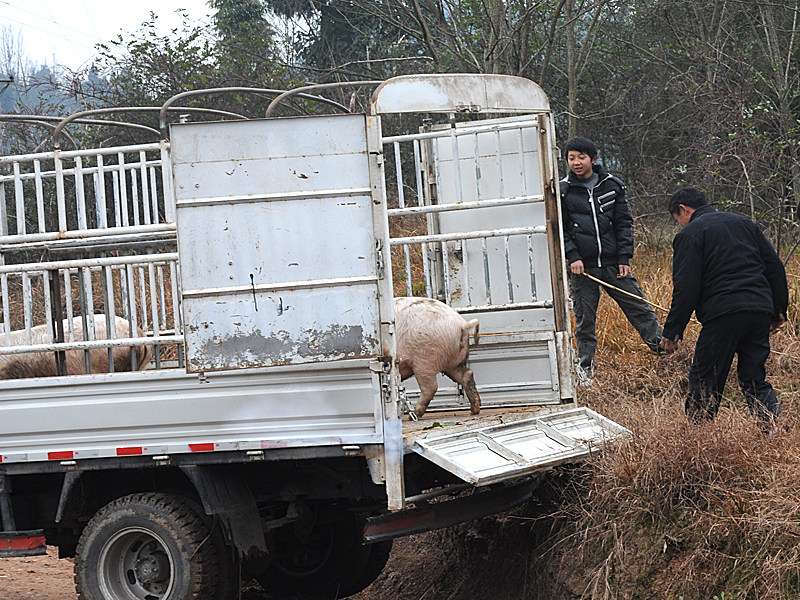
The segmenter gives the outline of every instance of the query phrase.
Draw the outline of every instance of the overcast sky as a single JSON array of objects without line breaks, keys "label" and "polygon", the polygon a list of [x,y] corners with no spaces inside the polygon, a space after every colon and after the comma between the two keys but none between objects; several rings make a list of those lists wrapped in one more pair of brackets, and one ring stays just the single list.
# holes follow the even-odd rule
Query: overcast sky
[{"label": "overcast sky", "polygon": [[94,44],[115,39],[118,33],[138,31],[142,22],[148,20],[151,11],[158,15],[159,33],[166,34],[170,29],[180,25],[180,20],[175,13],[175,9],[185,9],[193,21],[207,21],[211,10],[205,5],[207,0],[0,0],[0,27],[10,27],[15,37],[21,33],[26,52],[30,58],[39,63],[60,63],[74,70],[88,64],[95,55]]}]

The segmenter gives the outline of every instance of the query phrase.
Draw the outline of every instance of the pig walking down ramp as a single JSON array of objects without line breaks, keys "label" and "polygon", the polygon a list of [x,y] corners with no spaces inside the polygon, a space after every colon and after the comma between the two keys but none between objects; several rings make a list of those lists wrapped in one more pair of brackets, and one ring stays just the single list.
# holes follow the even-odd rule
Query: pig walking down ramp
[{"label": "pig walking down ramp", "polygon": [[[59,375],[54,350],[10,355],[0,355],[0,379],[15,379],[54,376]],[[84,350],[66,350],[67,375],[86,374]],[[109,373],[108,348],[92,348],[90,352],[91,373]],[[131,347],[115,347],[113,351],[114,372],[131,371]],[[47,325],[40,325],[31,328],[31,345],[51,343]],[[137,370],[143,370],[152,358],[153,351],[151,346],[138,346],[137,351]],[[113,322],[117,339],[130,337],[130,328],[127,320],[115,315]],[[109,339],[106,329],[106,316],[102,314],[94,314],[96,340]],[[10,332],[11,346],[27,345],[24,329]],[[82,317],[75,317],[73,321],[74,339],[79,342],[84,340]],[[69,335],[69,321],[65,319],[63,323],[65,337]],[[6,346],[6,336],[0,333],[0,346]],[[139,329],[138,336],[143,337],[144,333]]]},{"label": "pig walking down ramp", "polygon": [[471,413],[479,414],[481,402],[473,377],[473,372],[466,366],[469,350],[469,330],[475,329],[474,339],[478,341],[479,321],[475,319],[468,322],[449,306],[437,300],[426,298],[399,297],[394,300],[397,349],[401,379],[405,380],[414,375],[422,393],[414,411],[419,418],[423,415],[438,388],[436,377],[441,372],[463,387],[469,400]]}]

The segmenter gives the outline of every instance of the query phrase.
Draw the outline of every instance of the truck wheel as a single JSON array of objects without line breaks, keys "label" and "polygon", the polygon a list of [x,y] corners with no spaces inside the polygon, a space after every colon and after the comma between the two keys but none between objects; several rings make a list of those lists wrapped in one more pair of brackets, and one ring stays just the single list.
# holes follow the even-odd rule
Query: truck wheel
[{"label": "truck wheel", "polygon": [[353,569],[359,558],[360,538],[356,520],[349,514],[339,520],[331,522],[315,522],[312,527],[298,523],[282,528],[275,533],[276,553],[269,568],[255,578],[267,592],[280,597],[301,594],[308,600],[328,600],[336,594],[342,577]]},{"label": "truck wheel", "polygon": [[310,531],[301,527],[295,528],[287,527],[276,532],[276,551],[271,567],[255,578],[265,590],[277,596],[289,596],[302,593],[304,600],[328,600],[352,595],[364,589],[376,579],[388,560],[392,545],[391,540],[362,546],[363,516],[347,512],[340,520],[328,523],[316,523]]},{"label": "truck wheel", "polygon": [[182,499],[195,513],[203,518],[210,535],[206,543],[212,543],[216,550],[218,573],[218,581],[216,593],[211,600],[236,600],[240,593],[240,563],[237,551],[226,543],[226,538],[221,521],[218,517],[206,515],[202,507],[190,500]]},{"label": "truck wheel", "polygon": [[210,534],[203,515],[198,514],[192,503],[172,494],[145,493],[126,496],[110,503],[97,512],[85,528],[78,545],[75,564],[75,583],[80,600],[187,600],[191,598],[212,598],[217,588],[218,568],[215,544],[207,542]]},{"label": "truck wheel", "polygon": [[363,590],[371,584],[380,574],[388,561],[393,543],[390,539],[389,541],[379,542],[364,546],[362,546],[362,552],[367,554],[362,571],[360,575],[351,572],[350,577],[341,581],[339,592],[339,597],[345,597],[353,595]]},{"label": "truck wheel", "polygon": [[240,562],[236,550],[226,544],[224,535],[221,529],[221,524],[212,522],[210,525],[212,532],[211,539],[216,548],[218,561],[219,574],[217,590],[214,600],[236,600],[240,595],[241,580],[240,573]]}]

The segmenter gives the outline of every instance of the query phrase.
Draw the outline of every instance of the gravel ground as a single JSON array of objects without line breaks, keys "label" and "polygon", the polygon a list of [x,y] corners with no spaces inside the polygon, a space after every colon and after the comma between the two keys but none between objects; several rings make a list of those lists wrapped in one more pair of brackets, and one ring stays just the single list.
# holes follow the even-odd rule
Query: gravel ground
[{"label": "gravel ground", "polygon": [[[0,600],[78,600],[73,581],[73,559],[57,559],[57,548],[48,546],[48,554],[44,556],[0,559]],[[416,588],[424,583],[411,584],[418,578],[425,579],[421,574],[436,569],[431,566],[426,567],[422,558],[434,551],[424,543],[430,533],[397,540],[388,565],[374,585],[355,596],[351,600],[384,600],[388,598],[403,600],[419,598],[425,590],[418,593]],[[266,600],[267,596],[256,584],[248,584],[242,591],[242,600]],[[412,583],[407,582],[406,572],[413,573]],[[401,594],[397,588],[405,588]],[[434,565],[441,561],[434,560]]]},{"label": "gravel ground", "polygon": [[73,579],[73,563],[71,559],[57,559],[57,548],[48,546],[48,554],[44,556],[0,559],[0,600],[77,600]]}]

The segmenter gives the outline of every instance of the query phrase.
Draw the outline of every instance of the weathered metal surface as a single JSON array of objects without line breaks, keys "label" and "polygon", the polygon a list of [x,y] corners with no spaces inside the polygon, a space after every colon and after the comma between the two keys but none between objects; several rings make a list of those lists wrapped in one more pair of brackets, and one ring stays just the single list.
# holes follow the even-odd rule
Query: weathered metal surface
[{"label": "weathered metal surface", "polygon": [[357,360],[328,364],[282,367],[265,370],[208,373],[204,378],[174,370],[5,381],[0,399],[0,462],[47,461],[55,452],[70,451],[73,458],[116,456],[119,447],[140,447],[143,454],[190,452],[190,444],[209,443],[217,450],[307,447],[318,445],[382,443],[380,404],[374,400],[380,392],[379,375],[369,370],[368,360]]},{"label": "weathered metal surface", "polygon": [[28,531],[0,531],[0,558],[23,557],[28,556],[47,555],[47,550],[44,530],[30,530]]},{"label": "weathered metal surface", "polygon": [[[425,231],[391,238],[390,245],[403,247],[402,262],[396,261],[392,270],[405,272],[407,294],[420,287],[419,271],[411,268],[409,247],[420,247],[424,262],[424,282],[427,295],[444,300],[466,317],[480,319],[481,342],[471,347],[469,363],[485,407],[558,404],[573,388],[561,379],[570,379],[570,365],[557,351],[551,272],[554,268],[549,251],[544,186],[553,175],[542,171],[542,153],[552,153],[547,137],[541,137],[539,113],[511,118],[469,121],[450,126],[438,125],[413,135],[402,135],[384,139],[385,146],[394,152],[395,166],[387,177],[396,188],[400,207],[387,212],[392,219],[425,214]],[[449,378],[438,377],[439,389],[428,410],[452,410],[467,407],[466,400]],[[406,383],[412,403],[419,393],[414,379]],[[408,161],[413,154],[415,169],[403,168],[402,155]],[[409,198],[408,190],[416,190],[416,198]]]},{"label": "weathered metal surface", "polygon": [[[370,289],[365,289],[361,295],[337,290],[317,291],[313,293],[297,293],[287,292],[279,296],[257,294],[260,310],[246,311],[249,289],[241,294],[242,301],[233,296],[214,296],[210,304],[185,300],[186,336],[188,340],[187,365],[190,371],[216,370],[367,357],[376,355],[379,345],[376,323],[378,319],[377,311],[359,311],[360,322],[349,318],[345,324],[336,323],[332,317],[328,323],[320,323],[313,308],[322,306],[333,315],[350,313],[355,302],[368,302]],[[307,327],[295,320],[298,315],[305,316],[311,325]],[[252,323],[252,328],[245,327],[244,323]]]},{"label": "weathered metal surface", "polygon": [[609,443],[629,435],[628,430],[587,408],[578,408],[549,414],[538,418],[527,419],[490,427],[471,429],[452,434],[426,436],[422,434],[409,442],[412,450],[476,486],[481,486],[521,476],[569,462],[580,462]]},{"label": "weathered metal surface", "polygon": [[496,75],[433,74],[400,76],[386,81],[374,91],[372,102],[372,114],[414,112],[488,112],[503,113],[549,111],[549,101],[543,90],[533,81],[514,76]]},{"label": "weathered metal surface", "polygon": [[365,120],[363,114],[237,123],[176,125],[172,130],[172,160],[177,203],[178,237],[186,330],[187,366],[190,371],[220,370],[380,356],[381,352],[378,298],[379,274]]}]

